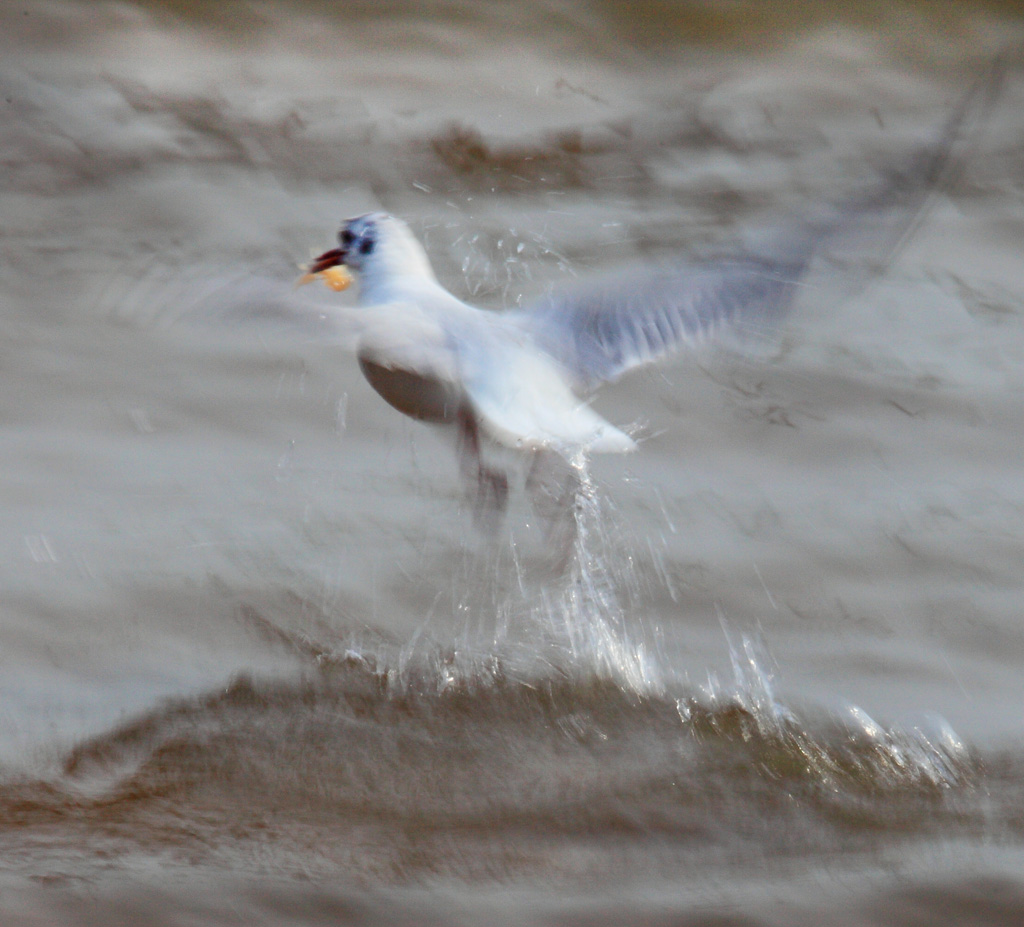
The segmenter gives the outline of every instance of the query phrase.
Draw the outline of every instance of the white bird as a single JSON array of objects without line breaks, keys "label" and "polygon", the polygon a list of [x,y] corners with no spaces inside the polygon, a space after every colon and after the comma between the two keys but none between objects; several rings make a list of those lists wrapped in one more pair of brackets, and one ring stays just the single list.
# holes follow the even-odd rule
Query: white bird
[{"label": "white bird", "polygon": [[[323,275],[336,290],[352,280],[337,268],[352,270],[360,282],[361,332],[357,350],[359,365],[372,387],[392,406],[415,419],[457,426],[464,472],[477,480],[479,491],[503,508],[508,490],[505,474],[483,466],[480,437],[523,451],[554,452],[570,461],[577,453],[629,452],[637,449],[633,438],[597,414],[585,400],[597,386],[680,348],[695,345],[724,330],[764,329],[776,323],[792,299],[794,289],[822,244],[870,226],[866,219],[887,211],[910,219],[945,168],[976,87],[950,117],[936,143],[922,148],[884,176],[875,189],[808,219],[789,221],[774,229],[774,247],[766,254],[743,253],[708,263],[622,275],[553,293],[530,308],[497,313],[473,308],[439,284],[424,250],[404,221],[382,212],[347,219],[338,234],[339,245],[314,259],[300,283]],[[981,83],[992,96],[995,78]]]},{"label": "white bird", "polygon": [[360,283],[359,304],[364,311],[356,356],[371,386],[392,406],[415,419],[457,426],[467,472],[475,472],[481,487],[502,503],[508,488],[504,476],[481,464],[481,436],[522,451],[554,451],[569,460],[578,453],[630,452],[637,448],[634,439],[596,413],[585,399],[597,386],[685,345],[696,345],[721,329],[771,321],[786,304],[811,251],[783,261],[743,257],[691,268],[641,273],[554,293],[530,309],[500,312],[477,309],[458,299],[437,281],[424,250],[404,221],[382,212],[346,220],[339,234],[339,245],[313,260],[301,282],[330,273],[329,283],[338,290],[348,282],[331,270],[340,266],[354,271]]}]

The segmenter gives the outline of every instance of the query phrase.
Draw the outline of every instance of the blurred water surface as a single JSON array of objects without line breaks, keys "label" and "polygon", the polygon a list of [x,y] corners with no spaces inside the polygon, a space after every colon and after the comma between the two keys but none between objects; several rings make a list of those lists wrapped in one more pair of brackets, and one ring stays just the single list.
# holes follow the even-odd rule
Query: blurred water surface
[{"label": "blurred water surface", "polygon": [[[1024,909],[1021,601],[1024,233],[1022,25],[1014,4],[518,3],[78,4],[60,1],[7,5],[0,14],[0,263],[0,439],[4,447],[0,515],[0,898],[6,924],[248,924],[253,923],[1018,924]],[[525,469],[512,457],[513,504],[495,533],[477,531],[448,436],[395,414],[363,382],[337,309],[352,297],[291,285],[300,263],[329,246],[341,218],[380,207],[409,220],[453,293],[497,310],[527,302],[565,278],[735,247],[770,222],[871,185],[883,166],[932,138],[968,88],[999,53],[1006,73],[996,102],[970,119],[955,165],[898,251],[856,254],[810,279],[778,344],[756,356],[703,352],[627,378],[598,397],[601,412],[644,438],[639,455],[590,462],[572,557],[558,565],[521,490]]]}]

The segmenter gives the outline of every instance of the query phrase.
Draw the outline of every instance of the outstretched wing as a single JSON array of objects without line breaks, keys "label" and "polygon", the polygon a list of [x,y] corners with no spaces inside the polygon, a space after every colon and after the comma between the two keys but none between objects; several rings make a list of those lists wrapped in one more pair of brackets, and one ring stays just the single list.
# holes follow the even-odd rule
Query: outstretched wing
[{"label": "outstretched wing", "polygon": [[584,287],[554,292],[532,309],[515,315],[540,347],[557,359],[583,389],[614,379],[632,367],[652,361],[680,348],[696,346],[728,329],[738,334],[766,332],[777,322],[792,299],[793,290],[807,263],[804,257],[776,261],[751,257],[704,264],[696,267],[635,274],[592,283]]},{"label": "outstretched wing", "polygon": [[969,125],[989,110],[1001,86],[1002,64],[997,61],[960,101],[932,143],[923,146],[881,172],[877,186],[817,210],[817,214],[785,221],[761,236],[774,247],[695,267],[634,275],[553,293],[532,309],[512,315],[540,347],[556,358],[584,389],[615,378],[627,370],[685,346],[694,346],[725,330],[762,333],[778,322],[793,298],[795,288],[816,253],[824,247],[851,246],[859,239],[891,255],[913,227],[925,200],[957,160],[957,150],[967,138]]}]

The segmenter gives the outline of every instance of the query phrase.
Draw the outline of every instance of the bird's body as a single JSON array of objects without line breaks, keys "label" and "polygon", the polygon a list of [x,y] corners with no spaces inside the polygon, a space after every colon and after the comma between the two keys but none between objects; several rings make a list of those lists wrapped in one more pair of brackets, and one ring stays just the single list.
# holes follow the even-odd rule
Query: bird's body
[{"label": "bird's body", "polygon": [[[362,371],[373,388],[396,409],[418,420],[457,426],[464,473],[476,479],[482,493],[503,505],[508,490],[505,475],[483,466],[481,437],[509,447],[573,461],[581,453],[635,451],[634,439],[596,413],[586,401],[597,386],[685,346],[693,346],[724,331],[770,330],[789,306],[796,288],[819,249],[877,229],[877,217],[897,215],[898,231],[905,230],[944,171],[974,99],[994,96],[998,81],[998,68],[957,107],[933,145],[923,147],[882,175],[876,187],[819,211],[815,218],[789,218],[772,229],[773,246],[756,252],[739,251],[722,260],[622,274],[552,293],[532,307],[505,312],[482,311],[458,299],[437,281],[424,250],[404,221],[381,212],[349,219],[339,232],[339,245],[313,261],[304,280],[348,267],[359,278],[360,330],[357,354]],[[330,276],[327,283],[337,290],[345,284]],[[888,227],[885,237],[890,245],[898,239]]]},{"label": "bird's body", "polygon": [[522,315],[483,311],[458,300],[437,281],[422,248],[402,221],[382,213],[351,220],[354,235],[373,236],[367,253],[359,254],[360,238],[352,238],[356,256],[345,260],[359,274],[361,307],[367,310],[356,350],[361,369],[373,388],[396,409],[414,418],[434,423],[476,425],[494,442],[523,450],[554,449],[569,455],[577,450],[628,451],[635,447],[633,440],[595,413],[571,388],[569,371],[543,346]]},{"label": "bird's body", "polygon": [[556,292],[534,308],[503,313],[477,309],[456,298],[437,281],[423,249],[404,222],[381,212],[350,219],[339,236],[343,247],[326,253],[310,267],[314,274],[342,262],[359,277],[361,317],[357,354],[361,369],[372,387],[396,409],[416,419],[439,424],[459,424],[464,432],[478,431],[498,444],[525,451],[552,450],[569,459],[579,452],[618,453],[636,450],[635,440],[591,409],[586,397],[597,385],[685,344],[694,344],[728,323],[739,325],[770,317],[786,299],[800,266],[731,260],[689,273],[680,271],[582,288],[571,295]]},{"label": "bird's body", "polygon": [[[597,386],[686,344],[694,345],[724,327],[740,328],[772,321],[786,304],[805,260],[732,259],[695,268],[683,268],[601,281],[569,291],[556,291],[532,308],[505,312],[482,311],[458,299],[437,281],[424,250],[403,221],[381,212],[348,219],[339,235],[340,247],[324,253],[311,264],[304,281],[341,267],[351,269],[360,282],[356,355],[366,380],[393,408],[417,420],[456,427],[462,472],[475,491],[478,511],[501,511],[509,494],[507,476],[483,462],[484,439],[532,455],[533,461],[527,483],[538,509],[556,510],[572,498],[579,477],[570,465],[589,453],[627,453],[637,448],[634,438],[593,411],[587,400]],[[332,276],[325,281],[336,290],[340,279]]]}]

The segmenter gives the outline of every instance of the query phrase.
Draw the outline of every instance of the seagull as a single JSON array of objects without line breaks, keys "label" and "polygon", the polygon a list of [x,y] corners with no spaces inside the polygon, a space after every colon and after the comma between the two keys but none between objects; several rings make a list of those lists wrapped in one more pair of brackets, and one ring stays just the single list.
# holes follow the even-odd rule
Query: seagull
[{"label": "seagull", "polygon": [[875,188],[806,218],[789,219],[772,230],[773,247],[761,253],[744,250],[705,263],[641,269],[553,290],[532,306],[499,312],[473,307],[446,290],[436,277],[425,250],[404,220],[380,211],[346,219],[338,234],[338,245],[313,259],[299,283],[319,278],[338,291],[358,278],[361,333],[357,345],[357,361],[368,383],[393,407],[411,418],[456,428],[462,473],[477,484],[478,496],[503,510],[508,494],[508,478],[482,461],[484,439],[540,457],[554,455],[570,462],[592,453],[628,453],[637,450],[635,438],[597,413],[588,402],[598,387],[681,349],[697,347],[726,332],[765,331],[778,326],[814,256],[847,233],[871,226],[870,218],[895,209],[912,218],[945,169],[974,91],[954,111],[934,144],[924,146],[883,175]]},{"label": "seagull", "polygon": [[788,302],[811,251],[783,260],[741,256],[696,267],[629,274],[555,291],[528,309],[499,312],[478,309],[457,298],[438,282],[422,245],[403,220],[380,211],[345,220],[338,236],[339,245],[313,260],[299,284],[321,276],[335,290],[359,278],[359,308],[365,310],[356,351],[360,369],[371,386],[395,409],[417,420],[456,427],[464,470],[503,505],[508,479],[482,463],[482,439],[533,454],[553,452],[569,460],[590,453],[631,453],[638,448],[633,437],[598,414],[587,401],[600,384],[614,381],[631,369],[656,360],[684,346],[696,346],[722,331],[771,321]]}]

